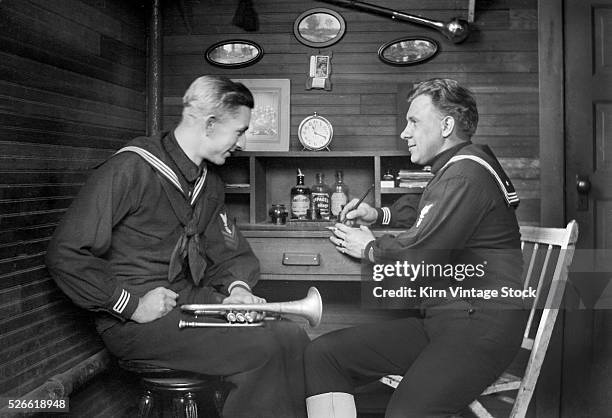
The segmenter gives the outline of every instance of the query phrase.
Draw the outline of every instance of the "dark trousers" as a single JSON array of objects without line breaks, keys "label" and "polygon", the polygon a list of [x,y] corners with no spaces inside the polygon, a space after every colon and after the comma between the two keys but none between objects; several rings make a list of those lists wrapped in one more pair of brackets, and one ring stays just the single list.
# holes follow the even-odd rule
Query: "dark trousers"
[{"label": "dark trousers", "polygon": [[102,337],[109,350],[118,357],[127,360],[137,360],[164,367],[226,377],[235,387],[228,396],[223,411],[223,417],[265,418],[274,417],[285,418],[305,416],[303,361],[303,351],[309,339],[301,327],[289,321],[267,321],[264,327],[250,328],[178,328],[180,309],[175,309],[161,319],[145,324],[130,322],[116,325],[102,333]]},{"label": "dark trousers", "polygon": [[448,305],[426,309],[423,317],[413,317],[340,330],[317,338],[307,347],[305,355],[306,383],[308,396],[329,392],[340,392],[353,393],[355,387],[373,381],[387,374],[403,375],[403,380],[392,396],[387,408],[386,417],[446,417],[459,413],[505,370],[517,353],[526,321],[526,312],[519,310],[505,310],[486,308],[463,301],[455,301]]}]

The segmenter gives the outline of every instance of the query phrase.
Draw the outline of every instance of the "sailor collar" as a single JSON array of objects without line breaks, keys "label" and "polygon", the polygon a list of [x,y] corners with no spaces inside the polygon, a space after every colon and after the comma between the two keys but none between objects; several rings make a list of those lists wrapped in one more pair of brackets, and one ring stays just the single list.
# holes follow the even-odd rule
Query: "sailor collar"
[{"label": "sailor collar", "polygon": [[463,148],[468,145],[473,143],[470,141],[466,141],[458,144],[436,155],[430,163],[431,167],[431,173],[435,174],[456,154]]}]

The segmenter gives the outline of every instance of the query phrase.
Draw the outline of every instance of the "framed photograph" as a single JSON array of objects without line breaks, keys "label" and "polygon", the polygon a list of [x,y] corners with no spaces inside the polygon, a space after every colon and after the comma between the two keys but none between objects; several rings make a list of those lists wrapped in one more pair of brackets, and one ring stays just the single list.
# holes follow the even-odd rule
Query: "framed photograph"
[{"label": "framed photograph", "polygon": [[309,76],[319,78],[328,78],[330,75],[331,66],[330,63],[330,56],[316,55],[310,57],[310,61]]},{"label": "framed photograph", "polygon": [[248,66],[253,64],[260,60],[263,56],[263,49],[254,42],[246,40],[237,39],[219,42],[210,46],[205,53],[206,60],[211,64],[219,67],[228,68],[239,68]]},{"label": "framed photograph", "polygon": [[423,62],[432,58],[438,51],[438,45],[436,41],[432,39],[424,37],[406,37],[391,41],[382,45],[378,51],[378,56],[380,60],[387,64],[394,65],[411,65]]},{"label": "framed photograph", "polygon": [[298,41],[305,45],[315,48],[327,47],[336,43],[341,39],[345,32],[346,26],[344,19],[339,13],[333,10],[325,8],[314,8],[306,11],[298,16],[294,23],[294,34]]},{"label": "framed photograph", "polygon": [[254,107],[252,111],[250,124],[246,134],[246,144],[245,151],[289,151],[290,121],[290,79],[233,79],[233,81],[240,82],[250,89],[254,97]]}]

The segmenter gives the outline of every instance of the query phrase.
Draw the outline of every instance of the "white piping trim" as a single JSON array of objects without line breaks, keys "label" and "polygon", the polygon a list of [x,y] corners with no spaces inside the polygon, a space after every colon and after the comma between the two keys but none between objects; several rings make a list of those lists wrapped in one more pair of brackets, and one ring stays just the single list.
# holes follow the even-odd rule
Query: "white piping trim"
[{"label": "white piping trim", "polygon": [[119,298],[113,307],[113,310],[118,313],[121,314],[129,302],[131,296],[130,295],[124,288]]},{"label": "white piping trim", "polygon": [[182,189],[176,173],[162,161],[157,157],[148,151],[142,148],[134,146],[127,146],[117,151],[116,153],[127,151],[131,151],[137,153],[147,161],[171,182],[176,187],[183,193],[185,192]]},{"label": "white piping trim", "polygon": [[229,292],[230,294],[234,287],[238,286],[245,287],[250,291],[251,291],[251,289],[249,285],[245,282],[240,280],[239,280],[232,282],[228,287],[228,294]]},{"label": "white piping trim", "polygon": [[389,208],[387,207],[382,207],[381,209],[383,213],[383,218],[381,223],[382,225],[386,225],[390,224],[391,218],[391,213]]},{"label": "white piping trim", "polygon": [[207,173],[207,167],[204,167],[203,171],[201,175],[198,179],[194,187],[193,192],[190,203],[192,205],[196,202],[197,198],[202,190],[206,179]]},{"label": "white piping trim", "polygon": [[489,163],[479,157],[470,155],[456,155],[451,158],[442,168],[440,171],[444,170],[447,166],[454,162],[462,160],[467,159],[471,160],[479,164],[489,171],[493,176],[497,182],[502,191],[507,202],[510,204],[519,202],[518,196],[516,192],[509,193],[506,189],[501,179],[495,170],[491,167]]}]

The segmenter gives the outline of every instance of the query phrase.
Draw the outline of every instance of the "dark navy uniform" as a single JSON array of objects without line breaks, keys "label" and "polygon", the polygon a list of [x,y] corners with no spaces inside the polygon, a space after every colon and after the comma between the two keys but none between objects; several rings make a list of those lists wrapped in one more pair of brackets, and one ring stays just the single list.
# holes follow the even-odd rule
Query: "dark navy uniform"
[{"label": "dark navy uniform", "polygon": [[[165,367],[226,376],[236,387],[228,397],[224,411],[225,416],[271,417],[302,416],[304,412],[302,351],[309,338],[299,326],[283,321],[266,327],[246,329],[178,329],[181,303],[220,303],[236,285],[250,289],[259,279],[259,264],[248,243],[236,227],[224,204],[224,184],[211,168],[195,165],[182,151],[171,132],[161,136],[138,138],[95,170],[57,228],[48,250],[47,263],[50,272],[60,287],[77,305],[95,312],[97,328],[110,351],[122,359],[139,360]],[[139,298],[160,285],[178,293],[177,308],[158,320],[142,324],[129,320],[137,307]]]},{"label": "dark navy uniform", "polygon": [[[498,298],[494,299],[452,297],[447,292],[445,296],[430,297],[426,294],[417,298],[420,316],[342,330],[321,337],[311,343],[306,353],[307,396],[330,392],[354,393],[354,387],[389,374],[403,375],[403,380],[393,395],[387,409],[387,417],[418,417],[447,416],[459,413],[505,370],[518,351],[526,319],[521,299]],[[491,151],[486,147],[465,142],[438,155],[431,164],[434,177],[426,187],[416,210],[403,199],[391,207],[379,209],[378,225],[401,226],[412,225],[409,229],[395,236],[385,235],[371,242],[365,249],[365,255],[372,263],[387,264],[407,261],[412,264],[454,266],[482,263],[485,267],[483,277],[464,279],[437,275],[420,278],[414,282],[419,287],[430,286],[434,289],[457,287],[482,289],[521,288],[522,259],[519,228],[515,214],[518,198],[511,183]]]}]

